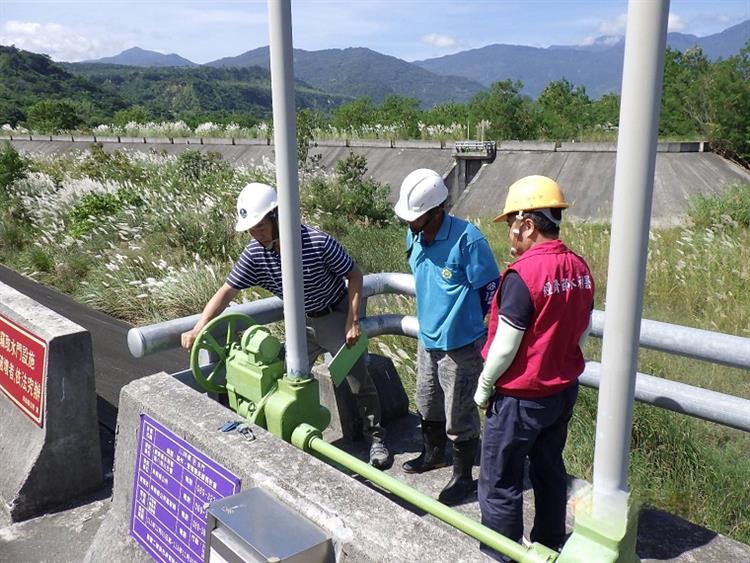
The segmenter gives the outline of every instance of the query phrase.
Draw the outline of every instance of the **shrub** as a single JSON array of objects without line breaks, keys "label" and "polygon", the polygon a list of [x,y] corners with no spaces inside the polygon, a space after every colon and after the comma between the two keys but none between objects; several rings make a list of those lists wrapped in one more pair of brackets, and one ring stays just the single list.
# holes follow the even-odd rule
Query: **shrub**
[{"label": "shrub", "polygon": [[187,182],[193,182],[202,180],[205,176],[219,172],[226,166],[222,159],[222,155],[217,152],[213,152],[203,153],[196,150],[188,149],[179,154],[177,161],[177,167],[178,173],[183,180]]},{"label": "shrub", "polygon": [[315,177],[310,181],[301,197],[302,208],[314,217],[323,214],[332,214],[341,221],[372,223],[379,225],[389,224],[393,216],[391,207],[387,200],[388,188],[370,177],[366,177],[367,167],[366,157],[351,151],[348,157],[338,162],[333,177]]},{"label": "shrub", "polygon": [[125,188],[121,188],[115,193],[90,193],[83,196],[73,207],[68,214],[71,221],[68,231],[71,236],[78,238],[88,233],[103,219],[114,216],[127,206],[141,206],[143,202],[139,195],[132,190]]},{"label": "shrub", "polygon": [[24,177],[28,170],[28,161],[20,155],[12,145],[8,141],[4,141],[0,147],[0,197],[13,182]]},{"label": "shrub", "polygon": [[706,228],[733,222],[742,227],[750,227],[750,184],[735,184],[722,194],[717,195],[699,196],[692,200],[688,213],[694,225],[699,228]]},{"label": "shrub", "polygon": [[78,170],[78,175],[103,181],[123,181],[134,182],[144,179],[144,171],[132,162],[124,152],[117,150],[110,152],[105,151],[101,143],[92,143],[80,164]]}]

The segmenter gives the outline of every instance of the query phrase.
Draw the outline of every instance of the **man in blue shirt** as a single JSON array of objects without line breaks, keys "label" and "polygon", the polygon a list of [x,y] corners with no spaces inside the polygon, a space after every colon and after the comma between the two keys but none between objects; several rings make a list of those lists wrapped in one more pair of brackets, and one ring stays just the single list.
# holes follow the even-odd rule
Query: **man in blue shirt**
[{"label": "man in blue shirt", "polygon": [[[302,260],[308,355],[310,366],[323,351],[335,354],[345,342],[350,347],[361,335],[358,316],[363,280],[362,271],[340,244],[329,234],[301,224]],[[200,318],[193,329],[181,335],[182,347],[189,349],[204,326],[213,318],[224,310],[240,290],[258,285],[283,299],[280,248],[278,239],[277,196],[274,189],[265,184],[251,183],[244,187],[237,201],[237,232],[249,231],[252,239],[242,252],[224,284],[207,303]],[[369,461],[374,467],[383,468],[388,464],[389,454],[384,444],[384,431],[380,425],[381,408],[376,388],[363,359],[361,357],[351,370],[347,379],[363,422],[363,433],[371,443]]]},{"label": "man in blue shirt", "polygon": [[448,214],[443,209],[449,193],[441,176],[430,169],[418,169],[408,175],[401,185],[400,197],[395,206],[395,213],[410,225],[406,238],[408,261],[415,278],[417,315],[420,327],[417,357],[416,407],[421,418],[423,449],[419,457],[402,464],[407,473],[418,473],[446,466],[445,446],[449,438],[453,446],[453,476],[437,498],[447,504],[457,504],[473,493],[472,467],[477,450],[480,427],[478,413],[472,398],[483,366],[481,352],[486,332],[484,319],[499,279],[499,274],[493,254],[485,238],[473,224]]}]

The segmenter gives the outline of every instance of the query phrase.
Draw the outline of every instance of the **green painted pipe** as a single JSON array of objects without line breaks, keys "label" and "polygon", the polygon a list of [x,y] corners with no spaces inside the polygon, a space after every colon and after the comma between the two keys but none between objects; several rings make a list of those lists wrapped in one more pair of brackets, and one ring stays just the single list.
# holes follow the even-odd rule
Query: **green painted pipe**
[{"label": "green painted pipe", "polygon": [[558,553],[540,544],[536,543],[527,548],[479,523],[474,520],[403,483],[342,450],[324,441],[317,429],[303,423],[294,431],[291,442],[304,451],[311,451],[352,471],[450,525],[520,563],[551,563],[558,557]]}]

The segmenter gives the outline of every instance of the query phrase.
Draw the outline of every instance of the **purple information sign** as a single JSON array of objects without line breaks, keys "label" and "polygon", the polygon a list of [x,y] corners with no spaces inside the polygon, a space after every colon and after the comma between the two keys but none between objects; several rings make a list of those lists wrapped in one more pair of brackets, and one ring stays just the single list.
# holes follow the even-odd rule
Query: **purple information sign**
[{"label": "purple information sign", "polygon": [[237,493],[240,489],[240,479],[223,467],[197,450],[163,426],[146,415],[141,413],[130,525],[130,535],[157,561],[167,563],[202,563],[205,543],[206,510],[209,502]]}]

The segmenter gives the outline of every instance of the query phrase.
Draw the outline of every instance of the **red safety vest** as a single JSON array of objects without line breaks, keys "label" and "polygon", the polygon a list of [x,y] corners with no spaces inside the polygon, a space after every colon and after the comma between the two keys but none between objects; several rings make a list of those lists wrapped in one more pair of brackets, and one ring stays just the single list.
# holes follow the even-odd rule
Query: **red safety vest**
[{"label": "red safety vest", "polygon": [[[538,398],[552,395],[574,383],[584,370],[585,362],[578,343],[588,324],[594,297],[594,281],[587,264],[583,259],[571,251],[559,239],[537,244],[522,254],[508,269],[517,272],[529,290],[534,311],[531,321],[524,334],[518,351],[512,363],[494,385],[501,394],[522,398]],[[498,296],[502,289],[502,281],[491,306],[487,340],[482,353],[485,359],[498,327]]]}]

